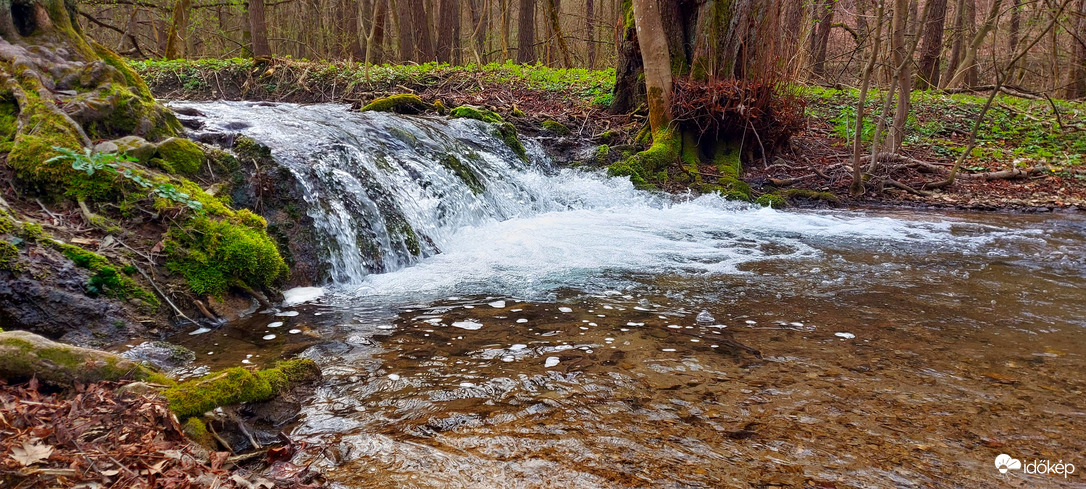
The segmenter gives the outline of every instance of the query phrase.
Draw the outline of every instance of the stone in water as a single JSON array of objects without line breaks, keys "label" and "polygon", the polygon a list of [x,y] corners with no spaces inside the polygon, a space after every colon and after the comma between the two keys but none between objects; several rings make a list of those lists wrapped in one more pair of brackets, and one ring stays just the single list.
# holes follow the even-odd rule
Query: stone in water
[{"label": "stone in water", "polygon": [[715,318],[706,310],[701,311],[696,317],[696,321],[700,323],[710,323],[715,322]]}]

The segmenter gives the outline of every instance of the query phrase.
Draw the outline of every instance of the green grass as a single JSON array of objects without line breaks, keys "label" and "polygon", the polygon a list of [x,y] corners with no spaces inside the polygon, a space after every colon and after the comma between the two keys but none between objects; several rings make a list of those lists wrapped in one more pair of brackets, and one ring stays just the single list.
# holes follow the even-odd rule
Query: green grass
[{"label": "green grass", "polygon": [[[1052,104],[1045,100],[1030,100],[1001,94],[996,97],[981,126],[969,168],[982,171],[991,167],[1004,167],[1010,164],[1025,166],[1046,163],[1056,167],[1082,166],[1086,161],[1086,131],[1066,131],[1061,129],[1052,105],[1056,107],[1064,124],[1080,123],[1086,116],[1086,103],[1054,99]],[[947,94],[940,92],[915,91],[912,95],[912,113],[906,127],[907,133],[903,146],[905,150],[929,150],[936,156],[947,159],[956,159],[967,144],[966,136],[972,129],[976,116],[984,106],[987,96],[983,94]],[[808,100],[807,117],[825,121],[833,126],[833,136],[845,141],[851,140],[856,130],[855,107],[859,92],[854,89],[837,90],[818,87],[805,87],[799,91]],[[867,110],[862,139],[869,144],[885,92],[872,90],[865,105]]]},{"label": "green grass", "polygon": [[186,90],[197,91],[211,88],[209,73],[253,75],[265,90],[289,89],[292,79],[282,73],[287,70],[292,75],[305,75],[306,84],[335,82],[341,87],[394,87],[398,85],[417,87],[438,87],[458,78],[474,81],[463,85],[466,92],[478,91],[493,86],[546,91],[560,93],[602,106],[609,105],[615,77],[614,69],[598,70],[552,68],[540,65],[523,65],[510,62],[457,66],[435,63],[412,65],[377,65],[367,68],[363,63],[339,61],[335,62],[318,62],[288,58],[276,59],[270,65],[258,64],[249,59],[233,58],[229,59],[162,60],[135,60],[130,62],[133,68],[153,85],[157,77],[166,76],[175,77]]}]

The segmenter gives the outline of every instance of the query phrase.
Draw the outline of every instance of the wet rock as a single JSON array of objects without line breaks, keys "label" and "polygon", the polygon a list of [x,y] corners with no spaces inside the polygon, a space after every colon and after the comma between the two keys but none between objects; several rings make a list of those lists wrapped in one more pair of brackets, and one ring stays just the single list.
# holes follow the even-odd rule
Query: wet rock
[{"label": "wet rock", "polygon": [[120,153],[135,159],[142,163],[149,161],[156,152],[156,146],[139,136],[127,136],[110,141],[102,142],[95,146],[95,151],[106,153]]},{"label": "wet rock", "polygon": [[121,356],[135,362],[148,363],[167,371],[184,366],[194,361],[196,357],[195,353],[184,347],[163,341],[149,341],[140,344],[133,348],[121,354]]},{"label": "wet rock", "polygon": [[220,318],[229,321],[233,321],[251,315],[260,307],[260,303],[255,299],[251,297],[244,297],[234,294],[228,294],[221,298],[210,297],[208,301],[208,305],[212,312]]}]

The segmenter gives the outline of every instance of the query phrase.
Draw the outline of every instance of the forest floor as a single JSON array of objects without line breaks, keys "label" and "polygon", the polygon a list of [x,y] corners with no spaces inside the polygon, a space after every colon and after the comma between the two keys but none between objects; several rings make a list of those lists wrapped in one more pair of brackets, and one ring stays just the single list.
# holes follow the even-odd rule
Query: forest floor
[{"label": "forest floor", "polygon": [[[827,205],[827,193],[834,195],[833,203],[864,206],[893,206],[1036,211],[1086,208],[1086,102],[1052,100],[1024,93],[998,96],[978,132],[978,145],[967,159],[955,184],[946,188],[925,191],[924,187],[942,180],[966,145],[976,117],[984,103],[986,94],[913,93],[913,107],[901,153],[877,163],[863,196],[850,197],[851,170],[850,163],[857,90],[795,87],[800,99],[806,103],[807,127],[794,137],[788,149],[774,158],[745,162],[743,179],[751,184],[754,195],[782,191],[794,205]],[[540,137],[560,164],[605,165],[640,150],[634,139],[646,123],[644,111],[617,115],[609,113],[615,72],[492,64],[481,67],[454,67],[432,64],[365,68],[353,63],[318,63],[279,59],[263,61],[234,59],[133,62],[160,99],[215,99],[310,103],[328,102],[347,103],[357,107],[377,98],[399,93],[414,93],[429,101],[439,101],[448,108],[466,104],[492,108],[515,125],[524,135]],[[865,143],[870,140],[883,97],[877,90],[868,98],[868,115],[862,130]],[[569,132],[546,129],[544,121],[557,121]],[[665,183],[660,186],[673,192],[684,187]]]}]

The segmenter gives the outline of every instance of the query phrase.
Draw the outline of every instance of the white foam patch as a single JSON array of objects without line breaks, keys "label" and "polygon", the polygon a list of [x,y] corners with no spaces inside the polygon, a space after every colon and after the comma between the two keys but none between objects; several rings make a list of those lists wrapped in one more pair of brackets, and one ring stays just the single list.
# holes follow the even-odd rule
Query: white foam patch
[{"label": "white foam patch", "polygon": [[291,317],[298,316],[300,312],[296,311],[282,311],[284,312],[279,312],[275,314],[275,316],[280,317]]},{"label": "white foam patch", "polygon": [[282,304],[283,308],[313,301],[320,298],[325,295],[326,289],[322,287],[297,287],[283,291],[284,298]]},{"label": "white foam patch", "polygon": [[501,309],[506,307],[506,301],[502,300],[497,300],[499,301],[494,301],[487,304],[491,306],[491,307]]},{"label": "white foam patch", "polygon": [[454,327],[467,330],[477,330],[481,329],[483,325],[474,321],[469,320],[465,321],[452,322],[452,326]]},{"label": "white foam patch", "polygon": [[551,368],[559,364],[560,363],[560,359],[558,357],[552,356],[551,357],[547,357],[544,364],[545,368]]}]

